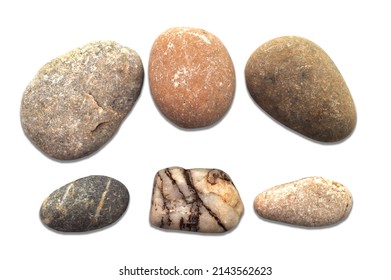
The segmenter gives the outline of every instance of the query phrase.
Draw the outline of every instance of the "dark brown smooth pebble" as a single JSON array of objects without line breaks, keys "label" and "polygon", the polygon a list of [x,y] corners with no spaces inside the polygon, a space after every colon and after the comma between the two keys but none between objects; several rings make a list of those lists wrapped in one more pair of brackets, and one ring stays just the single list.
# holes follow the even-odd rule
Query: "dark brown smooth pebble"
[{"label": "dark brown smooth pebble", "polygon": [[107,226],[118,220],[123,214],[127,208],[129,203],[129,194],[127,188],[120,182],[112,178],[105,176],[97,176],[93,175],[79,179],[64,186],[58,189],[48,196],[43,203],[40,210],[40,217],[42,222],[49,227],[55,230],[65,232],[84,232],[99,229]]},{"label": "dark brown smooth pebble", "polygon": [[245,70],[245,76],[248,89],[255,102],[267,113],[277,121],[303,135],[317,141],[326,142],[336,142],[344,139],[350,135],[356,126],[356,109],[350,92],[341,74],[332,60],[319,46],[304,38],[292,36],[287,36],[271,40],[258,48],[249,58]]},{"label": "dark brown smooth pebble", "polygon": [[143,65],[139,56],[135,51],[112,41],[97,41],[71,51],[54,59],[42,67],[27,87],[23,96],[21,108],[21,121],[24,132],[34,145],[50,157],[61,160],[72,160],[81,158],[91,154],[103,146],[115,133],[138,99],[142,87],[144,75]]},{"label": "dark brown smooth pebble", "polygon": [[179,27],[170,29],[159,35],[152,47],[149,63],[149,80],[152,97],[163,115],[176,125],[183,128],[200,128],[210,126],[222,119],[229,109],[233,100],[235,87],[235,76],[233,63],[227,50],[221,41],[214,35],[202,29]]}]

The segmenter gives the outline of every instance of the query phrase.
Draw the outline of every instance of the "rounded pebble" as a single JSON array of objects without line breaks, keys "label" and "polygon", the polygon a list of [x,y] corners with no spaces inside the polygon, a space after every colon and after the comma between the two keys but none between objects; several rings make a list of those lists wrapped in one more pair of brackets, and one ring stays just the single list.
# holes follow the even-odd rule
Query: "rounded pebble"
[{"label": "rounded pebble", "polygon": [[46,198],[41,207],[40,212],[40,217],[42,222],[49,227],[55,230],[65,232],[84,232],[99,229],[107,226],[117,221],[123,214],[127,208],[129,203],[129,194],[127,188],[120,182],[110,177],[93,175],[79,179],[64,186],[56,190]]},{"label": "rounded pebble", "polygon": [[27,87],[23,96],[21,108],[21,121],[24,132],[36,147],[49,156],[61,160],[72,160],[84,157],[96,151],[106,143],[115,133],[139,97],[143,82],[144,72],[141,59],[135,51],[111,41],[97,41],[76,49],[56,58],[43,66]]},{"label": "rounded pebble", "polygon": [[238,192],[229,176],[223,171],[216,169],[191,169],[187,170],[179,167],[172,167],[158,171],[155,177],[150,214],[150,221],[153,226],[166,229],[207,233],[219,233],[229,231],[237,225],[244,210],[243,204]]},{"label": "rounded pebble", "polygon": [[256,211],[261,217],[272,220],[295,225],[310,227],[316,227],[332,225],[344,220],[349,214],[352,208],[353,201],[351,193],[346,187],[339,183],[319,177],[308,177],[296,181],[276,186],[261,193],[254,199],[254,207]]},{"label": "rounded pebble", "polygon": [[150,54],[149,67],[149,80],[152,97],[163,115],[176,125],[183,128],[200,128],[213,125],[226,114],[233,100],[235,87],[235,76],[233,63],[227,50],[223,44],[216,36],[202,29],[178,27],[169,29],[160,35],[154,43]]},{"label": "rounded pebble", "polygon": [[356,126],[356,109],[350,92],[342,76],[336,66],[330,58],[319,46],[304,38],[292,36],[287,36],[271,40],[258,48],[249,58],[245,70],[245,76],[248,89],[255,102],[268,114],[282,124],[309,138],[323,142],[336,142],[344,139],[350,135]]}]

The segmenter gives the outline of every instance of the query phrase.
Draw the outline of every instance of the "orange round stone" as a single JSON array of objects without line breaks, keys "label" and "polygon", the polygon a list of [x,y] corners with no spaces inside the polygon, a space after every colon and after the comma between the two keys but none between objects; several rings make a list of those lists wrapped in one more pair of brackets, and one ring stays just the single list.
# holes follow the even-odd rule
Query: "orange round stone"
[{"label": "orange round stone", "polygon": [[183,128],[200,128],[213,125],[225,115],[233,101],[235,86],[235,78],[234,67],[230,55],[221,41],[211,33],[201,29],[184,28],[171,28],[160,35],[153,44],[149,62],[149,79],[151,94],[157,106],[164,116],[176,125]]}]

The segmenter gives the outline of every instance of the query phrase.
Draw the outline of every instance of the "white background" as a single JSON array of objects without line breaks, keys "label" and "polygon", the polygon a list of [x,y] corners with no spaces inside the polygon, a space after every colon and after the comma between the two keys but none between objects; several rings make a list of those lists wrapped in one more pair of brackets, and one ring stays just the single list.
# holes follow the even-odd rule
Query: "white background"
[{"label": "white background", "polygon": [[[227,277],[211,276],[212,266],[273,266],[273,276],[232,277],[239,279],[389,279],[390,237],[390,116],[390,14],[386,1],[182,1],[112,1],[4,1],[0,2],[0,60],[1,128],[0,279],[125,279],[131,276],[119,276],[119,269],[124,267],[165,268],[173,267],[209,269],[209,275],[199,279],[231,279]],[[25,136],[20,125],[20,105],[23,92],[40,67],[55,57],[91,41],[100,39],[114,40],[136,50],[143,60],[146,77],[140,98],[114,138],[99,152],[88,158],[73,162],[58,162],[47,157],[35,148]],[[306,37],[321,46],[334,61],[343,75],[355,101],[358,115],[357,127],[351,137],[339,144],[325,145],[308,140],[276,123],[257,107],[248,94],[244,79],[244,67],[249,56],[262,43],[282,35],[296,35]],[[187,131],[179,129],[164,119],[155,106],[149,91],[147,71],[150,48],[157,36],[169,27],[186,26],[204,28],[219,37],[230,53],[235,66],[237,86],[233,105],[223,120],[210,129]],[[165,232],[151,227],[148,220],[153,178],[159,169],[176,165],[186,168],[205,167],[222,169],[230,175],[239,191],[245,206],[245,212],[237,228],[226,234],[217,236],[176,232]],[[110,228],[87,234],[59,234],[41,225],[38,214],[41,203],[51,192],[71,181],[91,174],[106,175],[118,179],[128,187],[131,197],[128,210],[120,221]],[[255,196],[265,189],[275,185],[318,174],[344,184],[353,194],[354,206],[348,219],[337,226],[320,229],[304,229],[265,221],[257,217],[252,206]],[[178,276],[163,279],[192,279]],[[137,280],[157,277],[131,277]]]}]

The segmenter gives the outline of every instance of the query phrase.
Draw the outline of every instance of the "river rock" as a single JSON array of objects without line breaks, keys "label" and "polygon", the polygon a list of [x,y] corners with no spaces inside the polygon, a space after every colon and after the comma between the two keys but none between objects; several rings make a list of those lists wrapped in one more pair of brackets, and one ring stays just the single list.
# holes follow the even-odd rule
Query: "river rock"
[{"label": "river rock", "polygon": [[117,221],[123,214],[127,208],[129,203],[129,194],[127,188],[120,182],[112,178],[105,176],[97,176],[93,175],[76,180],[56,190],[45,199],[40,210],[40,217],[42,222],[49,227],[55,230],[65,232],[84,232],[99,229],[107,226]]},{"label": "river rock", "polygon": [[219,233],[228,231],[237,225],[244,210],[242,202],[238,192],[230,178],[225,172],[217,169],[191,169],[187,170],[179,167],[173,167],[160,170],[155,176],[150,213],[150,222],[153,226],[165,229],[209,233]]},{"label": "river rock", "polygon": [[255,102],[267,113],[277,121],[303,135],[312,139],[323,142],[336,142],[344,139],[352,133],[356,124],[356,109],[350,92],[341,74],[332,60],[318,45],[304,38],[292,36],[287,36],[274,39],[260,46],[249,58],[245,70],[245,76],[248,89]]},{"label": "river rock", "polygon": [[144,72],[142,62],[138,54],[131,49],[111,41],[97,41],[71,51],[54,59],[42,67],[27,87],[23,96],[21,108],[21,121],[24,132],[34,145],[51,157],[61,160],[71,160],[84,157],[96,151],[106,143],[115,133],[124,119],[128,114],[138,98],[142,87]]},{"label": "river rock", "polygon": [[149,80],[152,97],[163,115],[176,125],[183,128],[200,128],[213,125],[226,114],[233,100],[235,87],[235,76],[233,63],[227,50],[221,41],[214,35],[202,29],[178,27],[169,29],[160,35],[154,43],[150,54],[149,67]]},{"label": "river rock", "polygon": [[350,192],[346,187],[339,183],[319,177],[308,177],[296,181],[276,186],[261,193],[255,198],[254,207],[257,213],[263,218],[290,224],[309,227],[318,227],[332,225],[340,222],[348,216],[352,208],[352,196]]}]

